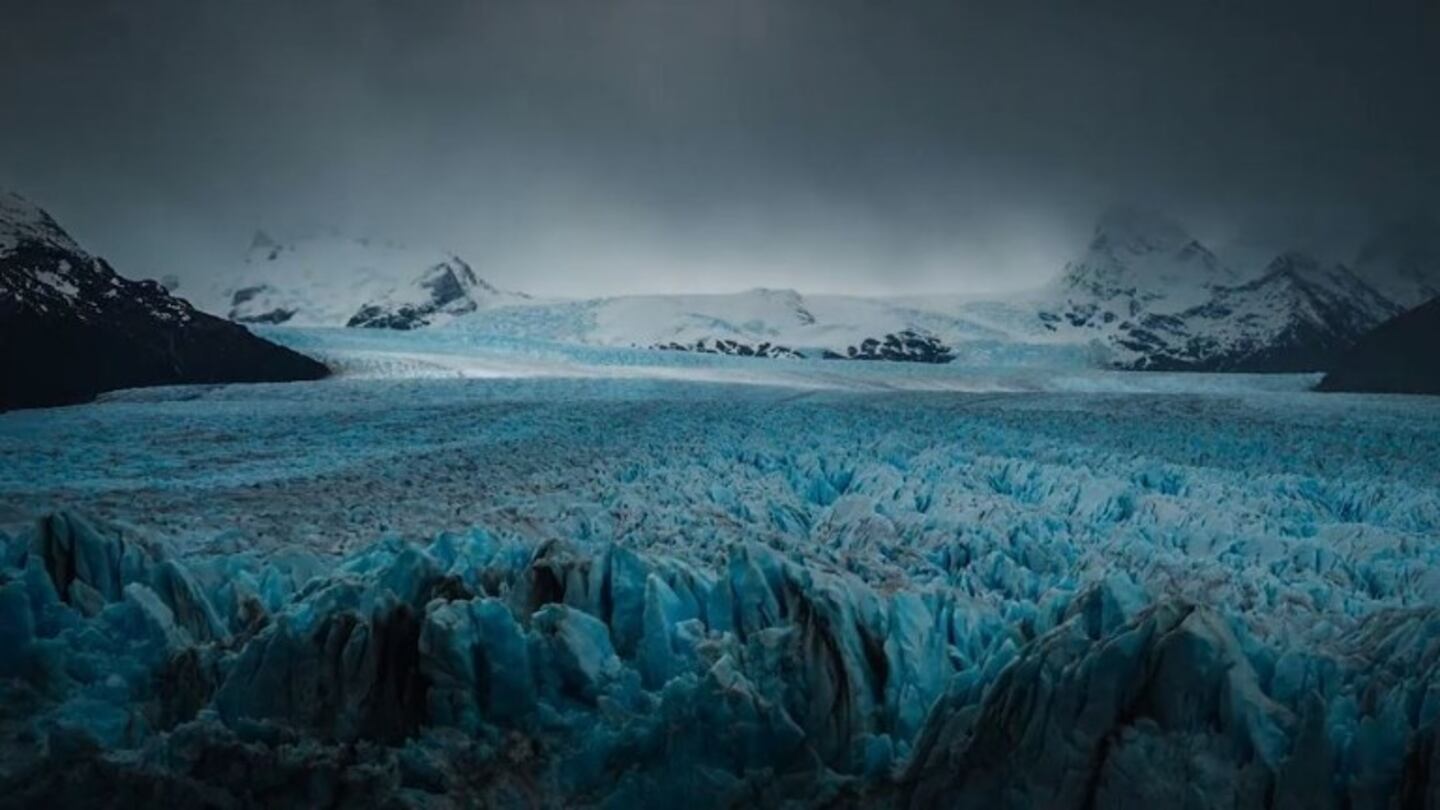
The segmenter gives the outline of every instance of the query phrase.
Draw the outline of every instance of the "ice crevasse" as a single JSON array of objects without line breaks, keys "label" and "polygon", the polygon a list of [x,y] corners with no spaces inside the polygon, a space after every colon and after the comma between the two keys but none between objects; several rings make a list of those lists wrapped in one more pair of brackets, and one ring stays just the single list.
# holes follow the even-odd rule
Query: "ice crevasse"
[{"label": "ice crevasse", "polygon": [[734,543],[716,568],[598,540],[534,544],[478,529],[419,543],[387,538],[334,564],[305,553],[176,555],[159,543],[61,511],[16,537],[0,536],[0,805],[123,806],[162,801],[181,806],[634,806],[1129,807],[1440,807],[1440,607],[1377,610],[1341,633],[1257,638],[1237,610],[1153,592],[1119,571],[1084,581],[1032,581],[966,569],[986,590],[964,580],[887,589],[756,544]]}]

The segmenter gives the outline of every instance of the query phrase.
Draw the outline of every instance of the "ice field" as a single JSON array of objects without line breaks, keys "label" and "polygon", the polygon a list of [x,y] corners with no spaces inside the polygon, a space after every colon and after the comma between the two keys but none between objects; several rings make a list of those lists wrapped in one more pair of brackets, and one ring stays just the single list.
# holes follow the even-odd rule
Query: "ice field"
[{"label": "ice field", "polygon": [[1237,807],[1440,807],[1440,400],[1312,394],[1310,378],[1105,373],[1061,357],[994,357],[946,366],[750,359],[549,345],[434,332],[401,337],[350,330],[276,330],[275,336],[341,367],[340,377],[316,383],[125,391],[84,406],[0,414],[0,807],[39,789],[81,805],[103,790],[116,801],[225,806],[540,806]]}]

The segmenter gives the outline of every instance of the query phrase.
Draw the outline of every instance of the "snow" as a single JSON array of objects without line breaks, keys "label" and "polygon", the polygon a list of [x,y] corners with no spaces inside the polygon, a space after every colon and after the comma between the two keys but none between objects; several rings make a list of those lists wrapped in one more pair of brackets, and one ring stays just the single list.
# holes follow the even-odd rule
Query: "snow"
[{"label": "snow", "polygon": [[22,241],[34,241],[52,245],[65,250],[79,252],[79,248],[74,243],[43,210],[18,194],[0,189],[0,258],[11,252]]},{"label": "snow", "polygon": [[[933,348],[903,359],[937,362],[951,356],[968,365],[1006,365],[1023,356],[1031,363],[1052,364],[1060,354],[1099,367],[1316,370],[1319,356],[1351,341],[1424,294],[1440,269],[1424,229],[1378,235],[1359,258],[1381,292],[1344,267],[1285,254],[1263,258],[1264,274],[1252,272],[1261,259],[1252,254],[1240,274],[1178,223],[1157,212],[1121,206],[1103,213],[1088,244],[1054,281],[1042,288],[995,297],[946,295],[887,298],[805,294],[795,290],[758,288],[728,295],[631,295],[569,300],[539,300],[494,289],[455,256],[378,241],[322,236],[282,244],[260,234],[235,281],[213,292],[202,307],[253,324],[453,329],[480,337],[611,348],[653,348],[793,358],[793,354],[863,356],[866,341],[904,343],[908,337]],[[464,288],[462,295],[436,297],[436,289]]]},{"label": "snow", "polygon": [[[1335,790],[1371,806],[1416,786],[1408,763],[1434,732],[1440,628],[1440,406],[1435,399],[1312,394],[1304,377],[1125,374],[1084,369],[990,368],[991,391],[964,391],[976,369],[810,361],[790,363],[488,339],[446,329],[412,333],[268,329],[288,342],[373,360],[367,371],[313,383],[124,391],[87,406],[0,414],[0,620],[0,687],[30,690],[39,672],[68,673],[0,721],[0,750],[113,751],[109,764],[163,793],[169,773],[262,803],[301,783],[330,787],[370,774],[412,801],[510,805],[520,784],[554,804],[719,806],[858,794],[867,802],[992,806],[998,795],[1036,805],[1118,807],[1204,780],[1199,806],[1253,806],[1264,796]],[[377,373],[385,349],[406,355],[515,366],[483,377]],[[86,779],[94,770],[53,761],[54,778]],[[363,739],[363,761],[333,758]]]},{"label": "snow", "polygon": [[1091,347],[1066,344],[1020,344],[978,341],[963,345],[955,361],[947,364],[852,363],[811,357],[780,362],[750,358],[600,346],[494,335],[462,329],[433,329],[399,333],[386,330],[322,329],[279,327],[253,327],[257,334],[323,360],[346,379],[553,377],[668,380],[781,386],[804,389],[1000,392],[1047,391],[1181,392],[1270,390],[1299,391],[1314,386],[1320,377],[1313,374],[1283,375],[1134,373],[1096,369]]},{"label": "snow", "polygon": [[61,262],[58,271],[40,271],[33,273],[36,281],[52,289],[65,298],[72,299],[80,292],[79,288],[63,273],[69,269],[68,262]]},{"label": "snow", "polygon": [[1128,207],[1117,207],[1107,210],[1099,219],[1089,249],[1066,269],[1049,292],[1058,301],[1113,304],[1120,319],[1133,318],[1132,303],[1159,314],[1176,313],[1204,303],[1216,288],[1235,284],[1241,277],[1178,224],[1156,212]]},{"label": "snow", "polygon": [[962,296],[883,298],[803,294],[793,290],[757,289],[729,295],[668,295],[624,296],[573,301],[523,302],[463,315],[445,327],[482,336],[593,346],[713,350],[719,341],[732,341],[731,352],[820,356],[829,353],[851,356],[866,342],[910,334],[949,351],[931,352],[933,360],[947,354],[968,365],[1006,365],[1025,355],[1042,364],[1055,364],[1059,356],[1082,358],[1087,365],[1135,368],[1314,369],[1325,351],[1344,345],[1401,309],[1346,268],[1290,253],[1272,259],[1264,276],[1248,281],[1173,221],[1152,212],[1117,207],[1101,217],[1088,247],[1055,281],[1041,289],[989,300]]},{"label": "snow", "polygon": [[[468,266],[450,253],[392,242],[325,234],[278,243],[259,233],[242,265],[221,277],[226,280],[199,292],[195,303],[204,310],[242,320],[262,319],[275,312],[293,313],[284,321],[291,325],[344,326],[367,305],[391,308],[428,303],[431,292],[424,284],[439,271],[450,270],[462,276],[470,273]],[[499,291],[481,280],[461,281],[472,305],[482,307],[522,300],[524,296]],[[447,321],[455,312],[442,312],[435,322]]]},{"label": "snow", "polygon": [[865,340],[908,331],[934,336],[961,351],[983,351],[1000,344],[1014,345],[1019,353],[1067,343],[1044,331],[1034,309],[1010,303],[944,299],[939,305],[911,300],[829,295],[802,295],[794,291],[758,289],[736,294],[626,296],[576,301],[537,302],[492,308],[457,318],[443,328],[477,335],[532,339],[589,346],[648,348],[673,344],[692,345],[700,341],[735,340],[752,347],[766,342],[816,357],[827,351],[842,353]]}]

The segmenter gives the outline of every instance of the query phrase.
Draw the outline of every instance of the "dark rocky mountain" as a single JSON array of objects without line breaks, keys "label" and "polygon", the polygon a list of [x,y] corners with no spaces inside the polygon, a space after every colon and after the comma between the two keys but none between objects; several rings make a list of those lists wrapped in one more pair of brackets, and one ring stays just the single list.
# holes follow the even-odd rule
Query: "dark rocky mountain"
[{"label": "dark rocky mountain", "polygon": [[1352,348],[1338,356],[1319,385],[1319,390],[1389,393],[1440,394],[1440,296],[1384,323],[1359,339]]},{"label": "dark rocky mountain", "polygon": [[314,360],[255,336],[241,326],[198,311],[186,301],[170,294],[158,281],[124,279],[104,260],[87,253],[45,212],[12,192],[0,192],[0,382],[0,408],[43,406],[85,401],[106,390],[153,385],[308,380],[324,377],[329,369]]}]

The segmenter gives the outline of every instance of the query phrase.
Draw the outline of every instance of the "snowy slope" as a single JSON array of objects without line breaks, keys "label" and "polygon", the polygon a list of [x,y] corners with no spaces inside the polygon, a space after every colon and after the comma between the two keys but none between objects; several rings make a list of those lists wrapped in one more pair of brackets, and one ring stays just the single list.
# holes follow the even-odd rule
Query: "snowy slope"
[{"label": "snowy slope", "polygon": [[1246,280],[1176,222],[1150,211],[1116,207],[1101,217],[1086,249],[1054,281],[1039,290],[989,301],[945,296],[888,299],[804,294],[795,291],[758,289],[731,295],[647,295],[495,308],[458,319],[453,327],[478,333],[611,347],[621,346],[778,357],[803,356],[930,361],[995,359],[1050,354],[1067,362],[1081,352],[1104,366],[1135,369],[1314,372],[1354,339],[1397,311],[1397,306],[1343,267],[1325,265],[1296,253],[1274,259],[1259,278]]},{"label": "snowy slope", "polygon": [[86,253],[45,211],[12,193],[0,191],[0,347],[0,408],[57,404],[83,400],[105,390],[146,385],[208,382],[313,379],[327,373],[323,366],[297,353],[255,337],[245,329],[201,312],[154,281],[134,281],[118,275],[104,260]]},{"label": "snowy slope", "polygon": [[26,199],[10,191],[0,190],[0,255],[11,255],[23,242],[65,251],[80,253],[80,248],[46,212]]},{"label": "snowy slope", "polygon": [[1114,207],[1102,215],[1084,255],[1069,263],[1047,292],[1055,299],[1059,313],[1071,321],[1108,324],[1146,312],[1160,314],[1175,313],[1203,303],[1219,288],[1240,282],[1240,276],[1176,222],[1156,212],[1128,207]]},{"label": "snowy slope", "polygon": [[1397,305],[1344,266],[1326,264],[1301,252],[1287,252],[1273,259],[1258,278],[1246,281],[1176,224],[1161,217],[1121,209],[1102,217],[1087,253],[1071,264],[1040,300],[1041,317],[1058,336],[1088,336],[1110,350],[1109,364],[1123,368],[1230,371],[1319,371],[1363,333],[1400,310]]},{"label": "snowy slope", "polygon": [[860,353],[868,341],[923,339],[940,346],[997,347],[1035,342],[1044,346],[1055,343],[1032,313],[1005,302],[947,301],[937,302],[830,295],[805,296],[793,290],[756,289],[734,294],[692,295],[641,295],[508,306],[478,312],[456,320],[449,328],[477,333],[610,347],[635,347],[770,356],[817,356]]},{"label": "snowy slope", "polygon": [[1293,252],[1277,257],[1259,279],[1236,286],[1217,288],[1208,302],[1172,315],[1145,315],[1115,343],[1123,351],[1121,364],[1148,369],[1235,371],[1322,371],[1359,337],[1400,309],[1342,265],[1326,265],[1313,257]]},{"label": "snowy slope", "polygon": [[467,263],[452,254],[412,248],[390,242],[326,235],[280,243],[258,232],[242,266],[209,293],[206,304],[214,311],[239,322],[325,326],[359,326],[409,329],[440,323],[474,310],[525,300],[523,295],[500,291],[478,277]]}]

